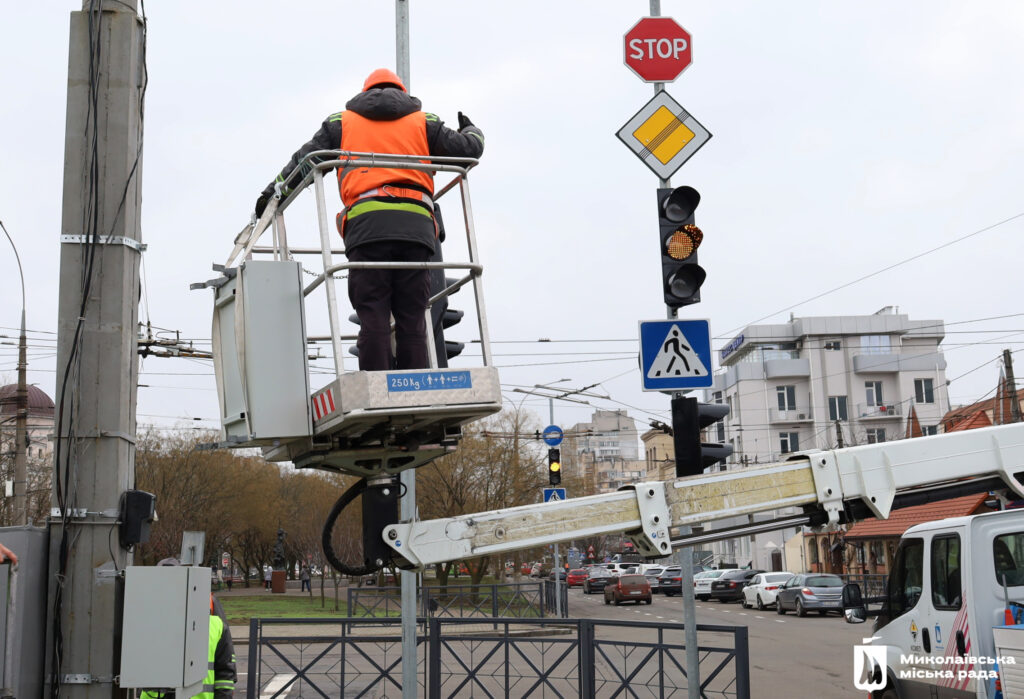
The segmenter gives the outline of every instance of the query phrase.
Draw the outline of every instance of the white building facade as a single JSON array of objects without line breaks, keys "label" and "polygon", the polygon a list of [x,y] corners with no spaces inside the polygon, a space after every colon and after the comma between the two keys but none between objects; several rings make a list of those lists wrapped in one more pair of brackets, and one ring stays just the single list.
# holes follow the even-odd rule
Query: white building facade
[{"label": "white building facade", "polygon": [[[912,321],[891,306],[872,315],[793,318],[785,324],[748,326],[719,352],[720,367],[704,400],[729,404],[730,416],[710,429],[704,440],[730,443],[735,451],[724,468],[733,469],[782,460],[796,451],[890,441],[914,434],[937,434],[942,417],[949,408],[944,359],[940,348],[945,328],[941,320]],[[784,540],[795,532],[787,530],[719,542],[714,549],[719,562],[768,569],[779,569]]]}]

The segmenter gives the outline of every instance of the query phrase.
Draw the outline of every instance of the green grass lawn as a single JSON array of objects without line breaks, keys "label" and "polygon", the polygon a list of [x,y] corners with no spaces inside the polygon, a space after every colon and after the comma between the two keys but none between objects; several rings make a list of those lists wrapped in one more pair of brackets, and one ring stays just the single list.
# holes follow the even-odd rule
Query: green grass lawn
[{"label": "green grass lawn", "polygon": [[318,594],[311,598],[304,596],[270,595],[236,596],[232,595],[219,598],[227,616],[229,625],[248,625],[250,617],[265,618],[309,618],[314,617],[333,618],[347,616],[347,604],[339,599],[338,610],[334,610],[334,599],[327,598],[323,607]]}]

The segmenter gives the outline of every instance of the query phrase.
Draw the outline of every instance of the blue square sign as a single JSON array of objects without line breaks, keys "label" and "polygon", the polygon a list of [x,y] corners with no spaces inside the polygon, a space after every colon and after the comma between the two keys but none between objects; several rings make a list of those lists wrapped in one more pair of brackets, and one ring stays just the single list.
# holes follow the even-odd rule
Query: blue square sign
[{"label": "blue square sign", "polygon": [[640,330],[642,388],[646,391],[668,391],[711,387],[713,383],[709,323],[707,319],[694,320],[674,320],[640,321]]}]

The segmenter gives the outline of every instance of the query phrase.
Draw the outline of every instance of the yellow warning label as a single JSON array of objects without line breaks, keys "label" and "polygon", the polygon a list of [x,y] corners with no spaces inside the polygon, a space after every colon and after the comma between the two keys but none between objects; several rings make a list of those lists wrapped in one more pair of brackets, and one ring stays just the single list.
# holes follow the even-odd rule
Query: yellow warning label
[{"label": "yellow warning label", "polygon": [[671,160],[695,137],[695,133],[687,127],[666,106],[661,106],[633,132],[633,136],[652,154],[663,164],[667,164]]}]

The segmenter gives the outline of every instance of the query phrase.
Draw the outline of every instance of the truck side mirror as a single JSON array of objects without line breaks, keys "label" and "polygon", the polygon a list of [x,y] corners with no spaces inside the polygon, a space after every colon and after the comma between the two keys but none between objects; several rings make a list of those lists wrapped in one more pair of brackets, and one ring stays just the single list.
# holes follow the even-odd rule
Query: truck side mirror
[{"label": "truck side mirror", "polygon": [[842,599],[844,611],[844,616],[847,623],[865,623],[867,616],[867,612],[861,592],[860,586],[855,583],[849,583],[843,586],[842,595]]}]

